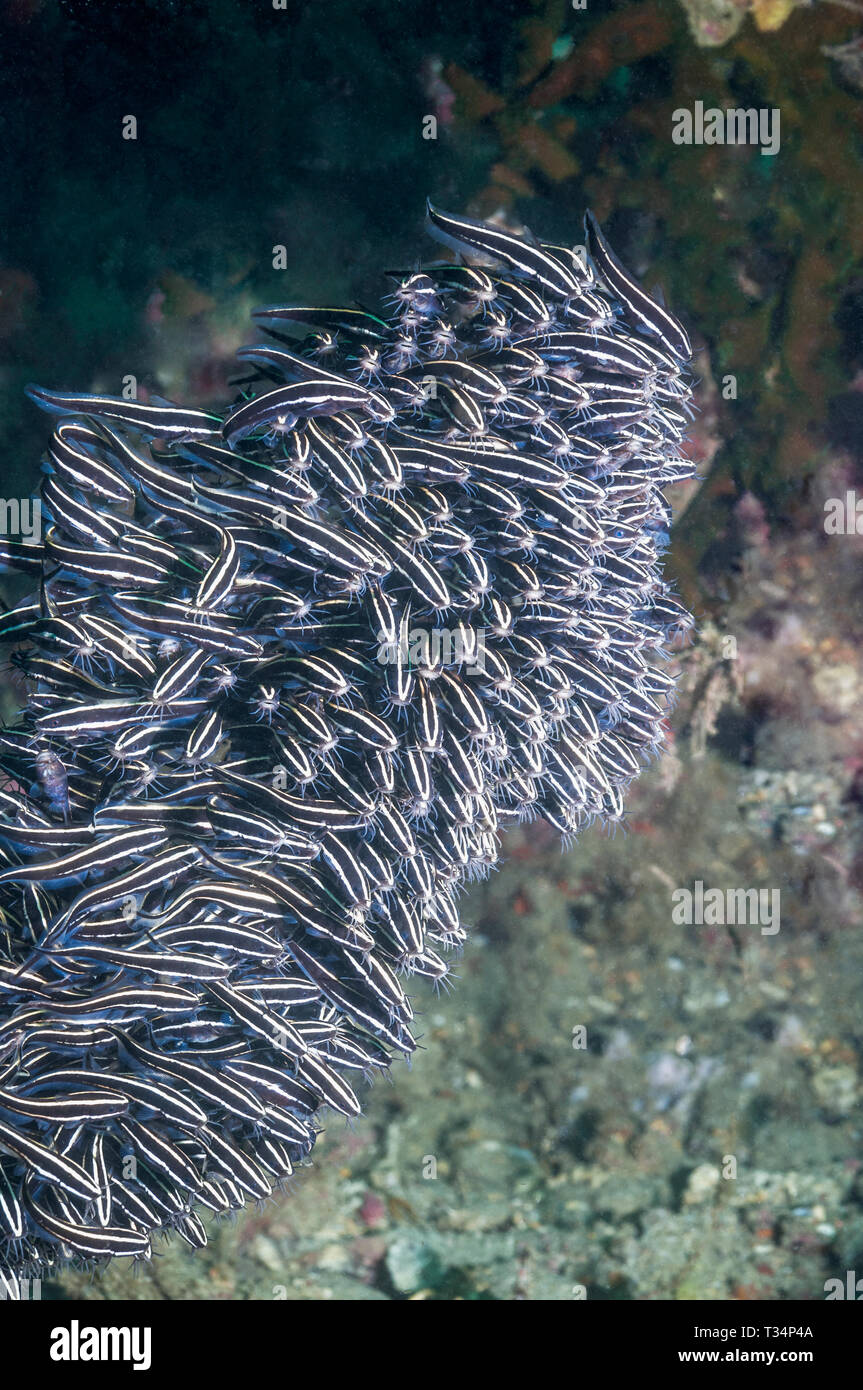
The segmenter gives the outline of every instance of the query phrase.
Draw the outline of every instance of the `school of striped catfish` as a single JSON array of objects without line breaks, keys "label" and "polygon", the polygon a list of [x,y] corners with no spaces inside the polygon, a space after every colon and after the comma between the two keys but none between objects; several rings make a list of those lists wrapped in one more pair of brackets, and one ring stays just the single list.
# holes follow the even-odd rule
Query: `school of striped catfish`
[{"label": "school of striped catfish", "polygon": [[429,230],[456,256],[391,275],[382,309],[273,305],[254,313],[263,340],[239,352],[238,395],[225,412],[32,387],[32,400],[57,418],[43,465],[39,540],[0,539],[3,569],[30,577],[33,593],[0,616],[6,662],[24,691],[18,720],[0,733],[0,1285],[14,1298],[19,1278],[122,1257],[149,1258],[157,1232],[205,1245],[204,1217],[268,1198],[311,1154],[321,1113],[358,1116],[357,1085],[417,1046],[410,992],[419,981],[442,983],[465,936],[457,901],[464,884],[495,866],[506,827],[542,816],[568,840],[588,823],[621,818],[626,786],[660,746],[673,680],[662,659],[693,622],[661,573],[671,520],[663,486],[693,476],[683,443],[691,414],[690,345],[684,327],[625,270],[589,213],[585,248],[559,246],[428,207]]}]

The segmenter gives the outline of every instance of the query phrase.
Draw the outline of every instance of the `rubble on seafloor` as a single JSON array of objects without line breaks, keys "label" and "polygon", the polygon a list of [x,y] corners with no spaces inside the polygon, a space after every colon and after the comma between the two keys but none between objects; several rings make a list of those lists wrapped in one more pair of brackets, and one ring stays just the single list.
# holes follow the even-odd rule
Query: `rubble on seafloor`
[{"label": "rubble on seafloor", "polygon": [[[702,623],[700,639],[676,655],[683,675],[667,753],[633,790],[626,834],[587,833],[564,855],[549,829],[538,822],[510,833],[506,868],[472,890],[464,915],[476,925],[453,998],[425,991],[416,999],[425,1046],[414,1066],[371,1095],[367,1116],[351,1131],[333,1116],[313,1165],[280,1200],[211,1233],[212,1245],[191,1261],[172,1249],[141,1273],[114,1269],[98,1283],[67,1277],[63,1293],[84,1297],[307,1299],[816,1299],[863,1256],[863,1194],[857,1113],[862,1089],[857,987],[863,955],[858,887],[863,863],[859,716],[863,666],[851,616],[859,612],[860,538],[824,533],[821,495],[812,495],[812,528],[781,534],[751,496],[737,504],[739,554],[727,601]],[[781,921],[775,934],[751,925],[676,926],[672,895],[694,882],[781,891]],[[844,464],[826,462],[822,492],[845,478]]]}]

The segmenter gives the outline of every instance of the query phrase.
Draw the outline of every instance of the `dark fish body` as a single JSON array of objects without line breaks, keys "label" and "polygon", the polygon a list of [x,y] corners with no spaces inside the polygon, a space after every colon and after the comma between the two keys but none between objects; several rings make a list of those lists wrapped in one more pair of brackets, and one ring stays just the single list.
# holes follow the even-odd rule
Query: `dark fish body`
[{"label": "dark fish body", "polygon": [[271,305],[254,315],[270,342],[243,349],[244,395],[217,415],[175,405],[31,388],[33,401],[59,419],[48,446],[41,500],[50,521],[43,542],[0,544],[0,567],[29,576],[36,592],[0,621],[28,693],[17,723],[0,736],[0,1283],[57,1269],[65,1262],[149,1257],[153,1233],[174,1231],[193,1248],[207,1239],[198,1212],[224,1213],[278,1189],[314,1147],[319,1111],[358,1115],[357,1082],[413,1049],[413,977],[439,984],[465,935],[455,900],[461,885],[496,864],[503,829],[542,815],[568,839],[593,820],[618,820],[628,784],[659,746],[670,679],[661,667],[662,649],[692,624],[661,574],[669,522],[662,484],[692,475],[679,447],[688,417],[688,336],[671,314],[644,294],[589,218],[590,264],[569,250],[429,207],[430,226],[461,258],[395,276],[390,311]]}]

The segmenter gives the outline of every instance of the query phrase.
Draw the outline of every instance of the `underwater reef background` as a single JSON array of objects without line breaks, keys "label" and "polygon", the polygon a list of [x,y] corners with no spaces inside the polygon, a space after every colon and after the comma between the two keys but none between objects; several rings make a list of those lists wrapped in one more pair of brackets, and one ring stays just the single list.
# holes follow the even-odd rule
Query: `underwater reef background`
[{"label": "underwater reef background", "polygon": [[[417,989],[425,1052],[368,1096],[368,1111],[352,1130],[333,1118],[289,1195],[220,1229],[194,1258],[175,1247],[140,1273],[119,1267],[95,1283],[72,1275],[45,1292],[55,1297],[550,1299],[823,1299],[824,1281],[863,1267],[863,1187],[860,1152],[863,785],[861,550],[848,495],[863,490],[862,16],[840,5],[699,7],[663,0],[574,8],[563,0],[475,7],[452,4],[153,3],[135,8],[16,0],[1,18],[5,100],[0,111],[0,422],[4,497],[32,495],[45,435],[24,381],[115,393],[129,373],[147,390],[204,407],[222,397],[254,303],[375,300],[380,266],[403,267],[417,252],[423,200],[529,225],[562,245],[581,240],[581,209],[591,205],[624,261],[666,296],[694,333],[699,410],[691,444],[701,481],[670,490],[676,516],[668,565],[699,624],[697,643],[675,655],[683,683],[665,754],[630,793],[627,835],[589,831],[563,856],[555,834],[539,823],[510,834],[507,866],[463,903],[473,930],[451,997]],[[673,144],[673,112],[695,104],[780,110],[782,147]],[[676,924],[671,895],[694,886],[781,891],[781,927]],[[724,43],[719,10],[750,10]],[[839,499],[852,524],[827,528]],[[122,138],[127,116],[137,117],[137,139]]]}]

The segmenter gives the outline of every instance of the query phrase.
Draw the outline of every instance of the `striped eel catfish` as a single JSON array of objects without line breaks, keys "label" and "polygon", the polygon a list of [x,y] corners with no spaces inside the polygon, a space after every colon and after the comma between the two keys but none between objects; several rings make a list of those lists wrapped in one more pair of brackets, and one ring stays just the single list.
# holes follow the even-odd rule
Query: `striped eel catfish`
[{"label": "striped eel catfish", "polygon": [[660,745],[672,680],[661,658],[692,621],[661,574],[670,518],[662,487],[693,473],[682,447],[690,414],[689,343],[684,327],[635,282],[588,215],[586,254],[428,207],[429,229],[457,254],[390,278],[389,294],[378,312],[281,303],[255,312],[261,340],[240,351],[240,394],[222,412],[32,387],[32,400],[56,419],[43,465],[40,540],[0,542],[2,566],[32,580],[30,595],[0,616],[0,636],[27,694],[16,723],[0,732],[0,1279],[14,1297],[17,1278],[120,1257],[148,1258],[158,1232],[203,1246],[206,1218],[270,1196],[309,1158],[323,1111],[356,1117],[363,1082],[415,1047],[411,992],[442,982],[465,937],[457,902],[462,885],[496,865],[505,828],[541,816],[567,840],[587,824],[621,818],[626,787]]}]

